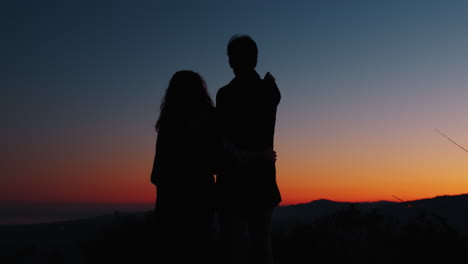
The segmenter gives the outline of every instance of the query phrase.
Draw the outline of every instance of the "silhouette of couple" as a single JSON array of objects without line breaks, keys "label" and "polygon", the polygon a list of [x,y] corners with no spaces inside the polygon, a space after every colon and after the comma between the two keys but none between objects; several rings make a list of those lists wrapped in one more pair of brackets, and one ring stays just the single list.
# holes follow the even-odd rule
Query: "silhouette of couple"
[{"label": "silhouette of couple", "polygon": [[[157,196],[155,209],[158,231],[157,235],[159,263],[206,263],[212,261],[221,263],[273,263],[270,232],[272,212],[282,199],[277,185],[275,168],[276,154],[273,149],[276,112],[281,96],[273,76],[267,72],[263,80],[255,70],[257,63],[257,46],[253,39],[246,35],[232,37],[228,43],[227,50],[230,66],[236,76],[231,82],[219,90],[216,97],[216,109],[209,95],[203,77],[192,71],[180,71],[175,73],[171,79],[161,104],[160,115],[156,125],[157,134],[156,151],[151,178],[152,183],[157,186]],[[215,212],[218,218],[220,243],[213,243],[213,227]]]}]

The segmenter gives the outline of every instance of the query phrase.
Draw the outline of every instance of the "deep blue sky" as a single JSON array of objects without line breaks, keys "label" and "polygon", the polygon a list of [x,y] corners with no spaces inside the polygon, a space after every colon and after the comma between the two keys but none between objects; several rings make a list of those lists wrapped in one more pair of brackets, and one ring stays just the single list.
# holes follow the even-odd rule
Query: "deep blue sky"
[{"label": "deep blue sky", "polygon": [[[466,113],[468,54],[468,1],[348,1],[333,1],[13,1],[1,4],[1,46],[2,128],[2,186],[15,186],[4,192],[4,199],[21,200],[30,190],[22,185],[46,183],[53,188],[64,186],[66,169],[59,173],[49,168],[59,163],[71,169],[90,167],[89,175],[66,175],[76,181],[93,182],[81,188],[103,184],[116,168],[110,165],[109,154],[116,155],[114,162],[136,172],[134,190],[151,194],[146,188],[154,147],[155,133],[152,127],[157,118],[160,100],[172,74],[181,69],[192,69],[205,78],[212,96],[233,77],[226,55],[226,44],[233,34],[249,34],[255,39],[260,49],[258,71],[262,76],[268,70],[275,75],[283,97],[278,113],[277,140],[279,159],[280,182],[286,191],[285,200],[293,202],[320,194],[324,198],[350,199],[364,191],[355,186],[391,166],[397,175],[422,174],[433,168],[425,165],[442,158],[431,152],[444,153],[439,170],[449,171],[454,183],[466,170],[465,157],[432,132],[433,126],[443,129],[466,145],[468,128]],[[417,178],[412,186],[399,190],[406,195],[428,195],[461,191],[451,186],[439,189],[429,186],[414,194],[420,183]],[[35,192],[30,199],[58,200],[76,200],[79,195],[51,195],[48,190]],[[353,184],[334,186],[338,182],[346,182],[344,171],[354,176]],[[336,189],[313,189],[318,180],[321,185]],[[99,199],[118,200],[117,195],[110,194]],[[386,180],[377,175],[373,187]],[[377,194],[358,199],[379,199]],[[372,169],[365,167],[369,164],[380,164]],[[339,169],[327,171],[331,167]]]}]

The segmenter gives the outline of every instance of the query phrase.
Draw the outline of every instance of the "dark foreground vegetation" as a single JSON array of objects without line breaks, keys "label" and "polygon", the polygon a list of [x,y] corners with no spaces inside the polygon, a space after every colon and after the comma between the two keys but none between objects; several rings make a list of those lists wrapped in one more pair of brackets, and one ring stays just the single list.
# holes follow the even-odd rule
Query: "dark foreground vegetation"
[{"label": "dark foreground vegetation", "polygon": [[[450,227],[443,218],[423,211],[416,216],[404,222],[390,216],[381,214],[376,211],[363,212],[352,205],[332,214],[317,218],[310,222],[298,222],[286,228],[273,231],[273,242],[275,263],[293,264],[299,263],[422,263],[427,261],[443,263],[455,263],[466,258],[468,247],[467,236]],[[84,238],[79,239],[69,246],[42,248],[34,244],[1,251],[2,263],[126,263],[154,263],[158,252],[154,245],[156,233],[153,213],[149,212],[140,217],[130,214],[114,214],[113,221],[100,227],[94,232]],[[215,233],[212,249],[214,262],[216,263],[218,248]]]},{"label": "dark foreground vegetation", "polygon": [[364,213],[352,206],[327,216],[319,218],[310,223],[296,223],[289,233],[275,233],[274,245],[275,249],[275,256],[277,263],[328,263],[421,263],[428,261],[443,263],[454,263],[463,258],[468,247],[468,240],[454,229],[448,226],[445,219],[423,212],[403,223],[396,218],[382,215],[374,211]]}]

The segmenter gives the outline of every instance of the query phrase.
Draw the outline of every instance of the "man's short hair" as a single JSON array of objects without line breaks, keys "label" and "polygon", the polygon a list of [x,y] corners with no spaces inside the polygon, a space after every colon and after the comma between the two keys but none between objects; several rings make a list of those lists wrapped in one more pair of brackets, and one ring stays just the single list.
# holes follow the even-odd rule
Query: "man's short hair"
[{"label": "man's short hair", "polygon": [[234,35],[229,41],[227,48],[227,53],[229,58],[229,62],[232,68],[239,69],[255,69],[257,62],[258,51],[257,46],[254,40],[250,36],[246,35]]}]

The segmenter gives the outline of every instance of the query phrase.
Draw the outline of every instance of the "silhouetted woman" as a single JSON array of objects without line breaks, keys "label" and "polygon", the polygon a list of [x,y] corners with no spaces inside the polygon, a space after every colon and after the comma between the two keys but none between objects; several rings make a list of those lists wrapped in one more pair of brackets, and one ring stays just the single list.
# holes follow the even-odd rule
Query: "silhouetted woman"
[{"label": "silhouetted woman", "polygon": [[175,73],[171,79],[161,105],[159,118],[156,125],[157,135],[156,151],[151,178],[152,183],[157,186],[157,196],[155,209],[158,233],[158,242],[159,248],[157,252],[160,262],[177,263],[201,263],[208,250],[208,242],[210,237],[214,210],[213,202],[214,186],[214,173],[217,139],[214,133],[214,107],[204,81],[200,75],[194,72],[183,70]]}]

